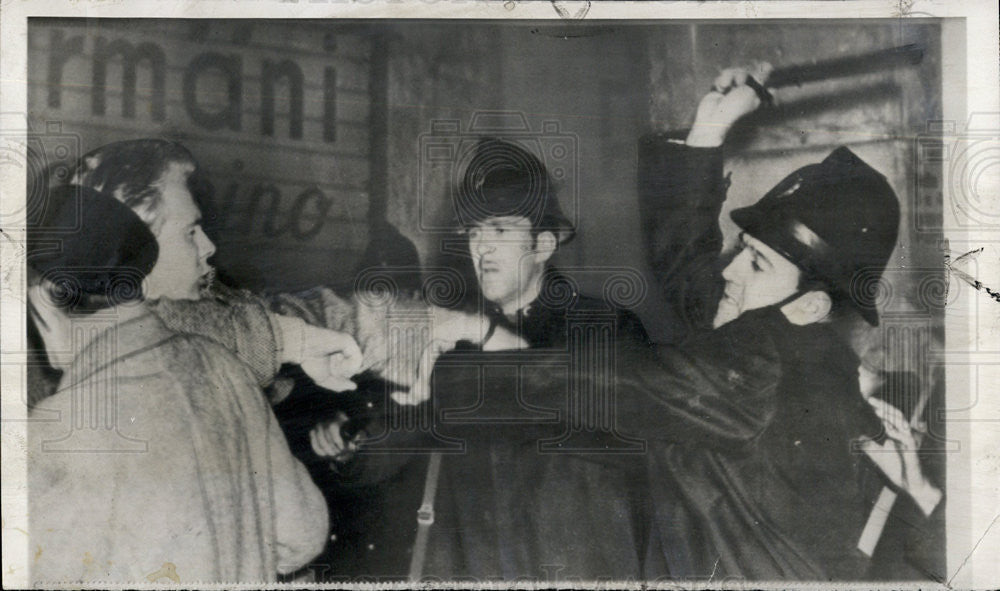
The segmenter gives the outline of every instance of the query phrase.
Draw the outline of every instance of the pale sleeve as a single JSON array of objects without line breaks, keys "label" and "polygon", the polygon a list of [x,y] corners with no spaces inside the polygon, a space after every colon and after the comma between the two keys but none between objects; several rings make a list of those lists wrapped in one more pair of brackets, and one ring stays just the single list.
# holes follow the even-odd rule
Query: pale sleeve
[{"label": "pale sleeve", "polygon": [[[363,293],[344,299],[328,287],[316,287],[302,292],[277,294],[265,297],[257,296],[242,291],[227,295],[227,301],[207,299],[197,301],[161,299],[149,302],[152,310],[172,331],[206,337],[231,351],[250,368],[258,385],[269,386],[280,369],[283,347],[282,334],[276,314],[298,318],[311,325],[347,333],[356,338],[363,353],[364,361],[362,369],[384,376],[387,370],[391,322],[431,308],[416,298],[398,298],[389,302],[373,294]],[[414,365],[422,349],[409,347],[403,356]]]},{"label": "pale sleeve", "polygon": [[284,435],[275,419],[271,415],[267,428],[268,446],[272,468],[278,567],[278,572],[283,574],[295,571],[305,565],[323,551],[329,530],[328,514],[325,499],[302,464],[290,452]]},{"label": "pale sleeve", "polygon": [[215,299],[191,300],[172,300],[163,298],[149,302],[151,310],[174,332],[201,336],[216,342],[233,353],[250,368],[258,385],[267,387],[273,380],[281,367],[281,352],[283,347],[281,333],[273,314],[268,311],[264,300],[246,297],[237,302],[223,302]]},{"label": "pale sleeve", "polygon": [[343,298],[331,289],[323,286],[318,286],[301,292],[275,294],[267,297],[268,306],[273,312],[302,319],[309,324],[343,332],[353,333],[355,328],[355,305],[353,299]]},{"label": "pale sleeve", "polygon": [[402,295],[387,297],[383,294],[365,291],[356,292],[348,298],[341,297],[327,287],[318,287],[299,293],[279,294],[271,298],[271,310],[284,315],[297,317],[310,324],[348,333],[356,339],[363,354],[362,371],[369,371],[381,377],[409,385],[409,376],[414,373],[430,332],[419,335],[413,329],[437,316],[436,310],[417,297]]}]

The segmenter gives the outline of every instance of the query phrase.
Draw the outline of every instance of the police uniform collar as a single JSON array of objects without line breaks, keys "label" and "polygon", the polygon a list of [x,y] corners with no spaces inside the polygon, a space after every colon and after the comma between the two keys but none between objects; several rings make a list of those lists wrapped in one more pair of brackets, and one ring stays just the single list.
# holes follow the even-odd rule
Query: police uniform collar
[{"label": "police uniform collar", "polygon": [[860,364],[860,360],[847,343],[831,324],[823,322],[816,322],[804,325],[791,323],[781,310],[780,304],[748,312],[730,324],[734,324],[745,317],[754,324],[753,328],[745,327],[749,330],[764,331],[773,339],[784,362],[803,363],[814,362],[815,351],[823,351],[822,362],[830,366],[840,366],[846,371],[854,371]]}]

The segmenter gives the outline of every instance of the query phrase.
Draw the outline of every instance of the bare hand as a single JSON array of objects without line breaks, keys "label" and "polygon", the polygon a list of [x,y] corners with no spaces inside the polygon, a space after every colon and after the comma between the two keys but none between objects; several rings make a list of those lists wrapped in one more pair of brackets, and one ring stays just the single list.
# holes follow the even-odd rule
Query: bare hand
[{"label": "bare hand", "polygon": [[336,461],[348,461],[357,448],[357,443],[353,440],[345,442],[341,434],[341,428],[348,420],[348,416],[339,410],[334,419],[318,425],[309,432],[310,440],[313,451],[320,457],[332,458]]},{"label": "bare hand", "polygon": [[415,378],[409,390],[404,392],[393,392],[392,397],[399,405],[418,405],[430,399],[431,391],[431,377],[434,366],[442,354],[455,348],[457,341],[442,339],[434,339],[426,345],[419,360]]},{"label": "bare hand", "polygon": [[758,108],[761,101],[754,89],[746,84],[748,77],[752,76],[759,84],[764,85],[773,68],[768,62],[761,62],[751,69],[739,68],[730,68],[722,71],[714,81],[713,88],[701,101],[698,107],[695,122],[687,138],[687,145],[695,147],[715,147],[720,146],[732,125],[740,118]]},{"label": "bare hand", "polygon": [[355,339],[349,334],[308,325],[304,325],[302,333],[302,358],[299,363],[304,372],[320,386],[336,392],[354,390],[357,386],[350,378],[360,372],[363,356]]},{"label": "bare hand", "polygon": [[[436,325],[434,332],[436,338],[426,346],[421,356],[413,384],[408,392],[396,392],[391,395],[397,403],[407,405],[418,405],[430,399],[431,393],[431,377],[434,366],[441,355],[455,348],[458,339],[466,335],[470,335],[469,328],[473,329],[471,334],[482,334],[481,319],[469,316],[464,316],[440,327],[440,331]],[[514,350],[525,348],[529,345],[524,339],[505,328],[498,327],[490,338],[481,344],[484,351]],[[461,339],[475,342],[480,339]],[[457,328],[462,324],[466,325],[464,329]]]},{"label": "bare hand", "polygon": [[524,338],[505,328],[501,327],[497,327],[491,337],[482,344],[482,350],[487,351],[517,350],[528,348],[529,344]]},{"label": "bare hand", "polygon": [[489,320],[485,316],[475,313],[432,307],[433,321],[433,338],[439,340],[447,342],[455,342],[464,340],[474,343],[481,343],[489,328]]},{"label": "bare hand", "polygon": [[883,444],[879,444],[872,440],[863,440],[862,449],[893,484],[910,495],[925,514],[930,514],[941,499],[942,493],[927,480],[923,472],[917,452],[919,448],[914,432],[905,416],[899,409],[888,403],[875,398],[869,398],[869,402],[885,427],[887,438]]}]

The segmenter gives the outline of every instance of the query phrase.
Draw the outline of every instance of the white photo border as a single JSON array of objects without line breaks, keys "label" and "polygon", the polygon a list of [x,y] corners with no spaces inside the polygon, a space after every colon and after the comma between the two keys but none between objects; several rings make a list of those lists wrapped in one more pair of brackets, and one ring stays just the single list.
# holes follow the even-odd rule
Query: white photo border
[{"label": "white photo border", "polygon": [[[585,14],[585,19],[724,19],[728,20],[791,19],[943,18],[955,20],[942,25],[943,119],[991,136],[994,151],[1000,138],[1000,73],[998,69],[998,17],[996,1],[852,1],[759,0],[754,2],[504,2],[469,0],[376,1],[324,0],[202,0],[196,1],[0,0],[0,124],[7,139],[25,130],[27,107],[27,27],[31,17],[273,19],[387,18],[402,19],[527,19],[562,20],[564,14]],[[949,588],[994,588],[1000,585],[1000,525],[1000,397],[995,386],[1000,383],[1000,357],[995,352],[948,360],[954,363],[983,366],[976,384],[967,372],[949,372],[946,381],[949,409],[970,409],[957,412],[948,437],[958,439],[972,461],[949,464],[947,483],[947,564]],[[3,227],[0,242],[2,277],[0,308],[0,416],[2,420],[2,568],[4,588],[25,587],[32,551],[27,544],[27,522],[24,384],[19,369],[26,361],[21,330],[25,309],[24,227]],[[1000,304],[987,299],[981,291],[966,289],[946,316],[946,338],[949,343],[972,343],[978,334],[1000,349]],[[0,221],[7,212],[22,210],[25,200],[25,169],[0,159]],[[943,232],[952,245],[983,246],[1000,253],[1000,237],[994,232],[967,228]],[[1000,257],[977,262],[981,278],[1000,279]],[[1000,197],[1000,174],[991,175],[979,187],[980,193]],[[965,71],[968,83],[963,87],[949,86],[949,71]],[[840,583],[836,587],[876,588],[879,584],[865,583],[854,585]],[[951,187],[945,187],[945,204],[955,199]],[[946,227],[957,227],[946,222],[951,208],[945,206]],[[919,586],[892,584],[893,588]]]}]

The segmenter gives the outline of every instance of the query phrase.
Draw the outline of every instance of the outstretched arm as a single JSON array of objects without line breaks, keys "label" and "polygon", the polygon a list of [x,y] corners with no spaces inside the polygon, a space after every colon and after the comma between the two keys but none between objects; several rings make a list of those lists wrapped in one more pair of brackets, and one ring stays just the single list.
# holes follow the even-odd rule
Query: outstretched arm
[{"label": "outstretched arm", "polygon": [[360,349],[352,336],[346,333],[309,326],[299,319],[269,312],[262,300],[251,297],[245,297],[233,302],[223,302],[217,299],[189,300],[172,300],[164,298],[150,302],[151,309],[172,330],[179,333],[199,335],[211,339],[231,351],[251,369],[258,384],[264,386],[270,384],[283,363],[299,364],[319,385],[338,391],[355,389],[349,378],[357,373],[362,363]]},{"label": "outstretched arm", "polygon": [[530,362],[511,354],[499,354],[492,366],[522,365],[520,372],[500,371],[483,380],[483,370],[463,357],[437,365],[432,402],[436,419],[455,409],[474,411],[475,416],[498,418],[556,416],[557,420],[482,423],[446,421],[435,426],[442,435],[461,438],[494,437],[500,430],[505,439],[518,438],[524,441],[560,436],[568,429],[573,413],[605,413],[604,403],[612,401],[610,387],[614,387],[614,426],[619,433],[644,439],[685,442],[720,449],[742,449],[762,432],[773,414],[775,393],[780,371],[779,360],[764,315],[752,314],[710,333],[706,333],[688,342],[683,349],[667,346],[651,348],[620,347],[614,352],[615,368],[610,372],[594,372],[592,367],[575,365],[574,358],[563,352],[530,350]]}]

